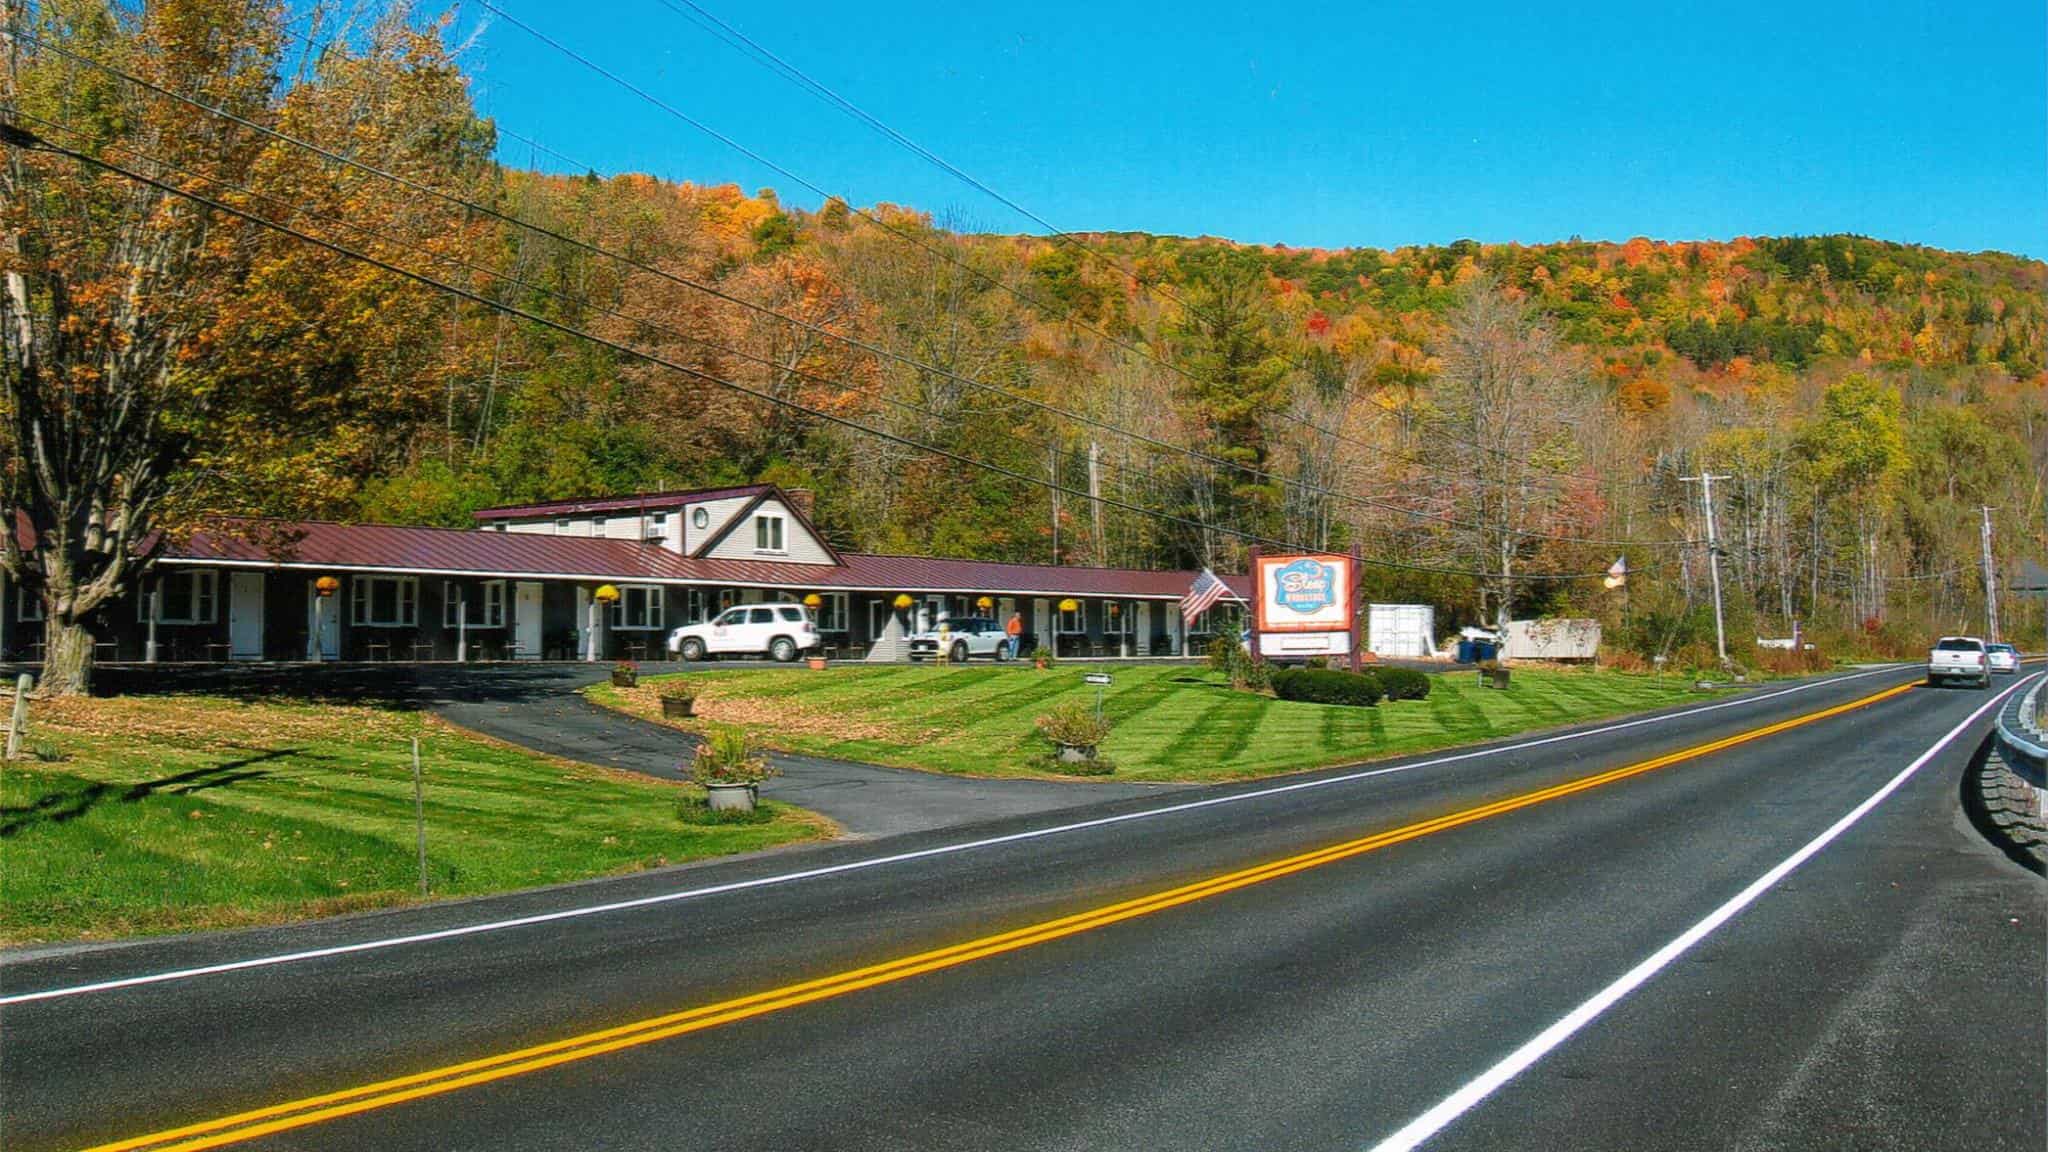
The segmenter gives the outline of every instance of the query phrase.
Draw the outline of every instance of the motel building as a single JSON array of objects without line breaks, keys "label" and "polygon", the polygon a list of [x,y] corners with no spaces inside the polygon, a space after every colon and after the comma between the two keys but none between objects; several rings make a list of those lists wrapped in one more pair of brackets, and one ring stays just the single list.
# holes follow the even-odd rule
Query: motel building
[{"label": "motel building", "polygon": [[[831,657],[885,662],[907,660],[906,634],[950,619],[1022,615],[1026,639],[1061,656],[1125,658],[1198,654],[1213,630],[1238,628],[1234,606],[1220,605],[1187,630],[1178,609],[1195,573],[1001,563],[837,551],[812,527],[809,492],[754,486],[500,507],[478,512],[475,530],[319,522],[239,521],[195,536],[164,554],[139,593],[103,609],[99,661],[166,661],[388,661],[662,659],[670,629],[707,620],[736,605],[783,601],[809,604]],[[0,577],[0,661],[38,662],[43,646],[41,597]],[[1243,578],[1228,578],[1233,591],[1244,596]]]}]

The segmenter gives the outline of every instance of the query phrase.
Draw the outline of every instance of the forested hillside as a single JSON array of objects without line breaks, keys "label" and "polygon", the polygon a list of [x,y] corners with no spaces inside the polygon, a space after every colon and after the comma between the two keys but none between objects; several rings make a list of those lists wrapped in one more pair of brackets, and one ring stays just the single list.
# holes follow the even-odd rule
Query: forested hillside
[{"label": "forested hillside", "polygon": [[[138,197],[133,177],[45,150],[12,149],[9,229],[41,229],[37,259],[78,262],[65,304],[81,332],[114,325],[104,293],[136,259],[97,243],[118,219],[138,237],[172,218],[201,231],[171,257],[178,295],[142,318],[165,329],[163,421],[184,430],[148,512],[173,528],[222,511],[461,524],[486,504],[766,479],[816,490],[822,527],[846,548],[1084,564],[1239,566],[1248,543],[1364,549],[1375,596],[1428,600],[1455,619],[1570,610],[1622,618],[1623,601],[1596,578],[1619,555],[1631,568],[1626,634],[1644,649],[1694,643],[1706,564],[1697,474],[1713,473],[1735,633],[1783,634],[1794,617],[1880,644],[1982,620],[1979,506],[1993,505],[2000,568],[2047,553],[2048,263],[1839,236],[1309,250],[1129,233],[1051,237],[963,233],[910,206],[784,206],[773,192],[503,168],[438,29],[397,12],[318,48],[263,6],[178,0],[139,20],[121,6],[79,1],[8,9],[23,38],[3,91],[5,112],[42,138],[203,198]],[[10,384],[9,506],[29,483],[22,391]],[[2011,607],[2039,635],[2039,607]]]}]

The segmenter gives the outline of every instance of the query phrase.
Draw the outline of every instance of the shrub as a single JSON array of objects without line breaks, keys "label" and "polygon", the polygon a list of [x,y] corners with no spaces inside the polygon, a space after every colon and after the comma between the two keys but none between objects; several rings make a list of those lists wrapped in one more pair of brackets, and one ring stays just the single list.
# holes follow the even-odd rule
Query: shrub
[{"label": "shrub", "polygon": [[1272,673],[1272,686],[1277,696],[1284,700],[1352,706],[1371,706],[1377,703],[1384,693],[1375,676],[1338,671],[1303,668],[1285,668]]},{"label": "shrub", "polygon": [[1428,698],[1433,684],[1432,678],[1427,674],[1414,669],[1399,667],[1383,667],[1374,670],[1371,674],[1379,683],[1387,700],[1418,700]]},{"label": "shrub", "polygon": [[1109,734],[1109,725],[1105,719],[1098,719],[1090,702],[1074,700],[1056,706],[1049,712],[1037,718],[1036,725],[1042,734],[1054,743],[1082,747],[1092,747],[1101,743]]},{"label": "shrub", "polygon": [[691,780],[702,786],[744,784],[757,784],[778,774],[778,770],[770,763],[755,739],[746,729],[734,726],[718,726],[707,731],[695,752],[689,766]]}]

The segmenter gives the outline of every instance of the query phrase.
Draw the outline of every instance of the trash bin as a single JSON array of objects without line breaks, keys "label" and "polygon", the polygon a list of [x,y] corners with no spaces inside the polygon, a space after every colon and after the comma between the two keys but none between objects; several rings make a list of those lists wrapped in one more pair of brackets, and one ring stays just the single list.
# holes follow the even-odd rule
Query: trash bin
[{"label": "trash bin", "polygon": [[1457,644],[1456,651],[1456,662],[1460,664],[1470,664],[1475,662],[1475,642],[1469,639],[1460,639]]},{"label": "trash bin", "polygon": [[1475,658],[1480,662],[1492,661],[1497,659],[1498,651],[1498,646],[1495,642],[1482,640],[1473,642]]}]

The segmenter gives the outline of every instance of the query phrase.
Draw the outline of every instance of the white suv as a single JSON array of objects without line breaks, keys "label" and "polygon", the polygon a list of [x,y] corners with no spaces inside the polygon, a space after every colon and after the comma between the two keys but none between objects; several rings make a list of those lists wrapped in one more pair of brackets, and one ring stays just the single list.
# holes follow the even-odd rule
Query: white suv
[{"label": "white suv", "polygon": [[801,652],[817,648],[821,641],[809,612],[799,603],[774,603],[734,606],[707,623],[683,626],[672,631],[667,642],[668,651],[687,661],[703,660],[708,656],[731,654],[767,655],[780,662],[794,661]]}]

